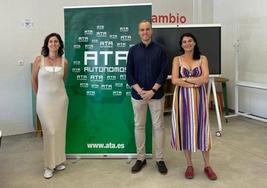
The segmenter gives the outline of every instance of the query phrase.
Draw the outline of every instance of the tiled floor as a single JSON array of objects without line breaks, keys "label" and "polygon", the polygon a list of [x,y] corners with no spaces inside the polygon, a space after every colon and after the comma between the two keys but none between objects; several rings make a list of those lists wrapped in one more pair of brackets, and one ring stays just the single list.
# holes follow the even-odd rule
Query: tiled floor
[{"label": "tiled floor", "polygon": [[215,115],[211,113],[211,127],[213,135],[213,147],[211,153],[211,162],[218,175],[218,181],[211,181],[207,179],[203,172],[203,160],[200,152],[193,153],[193,160],[195,171],[195,178],[191,180],[185,179],[183,174],[186,167],[185,160],[182,152],[177,152],[171,149],[170,144],[170,115],[165,115],[166,133],[166,137],[165,158],[169,171],[167,175],[162,175],[158,173],[154,159],[148,160],[148,165],[140,172],[136,174],[131,174],[130,169],[134,162],[128,163],[126,159],[96,159],[66,160],[67,169],[61,172],[56,173],[52,179],[47,180],[43,178],[42,139],[31,133],[21,135],[4,137],[2,141],[2,146],[0,149],[0,188],[31,188],[52,187],[77,188],[81,187],[98,188],[188,188],[234,188],[238,187],[247,188],[267,188],[267,124],[245,118],[234,118],[229,120],[228,124],[223,123],[223,132],[222,137],[218,137],[214,136],[217,129]]}]

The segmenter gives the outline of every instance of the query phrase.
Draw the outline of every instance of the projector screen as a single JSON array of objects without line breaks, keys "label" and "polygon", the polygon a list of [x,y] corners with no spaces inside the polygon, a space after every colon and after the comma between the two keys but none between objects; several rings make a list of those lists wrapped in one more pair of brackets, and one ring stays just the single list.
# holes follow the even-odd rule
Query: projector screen
[{"label": "projector screen", "polygon": [[[199,47],[201,53],[207,57],[209,65],[209,69],[210,75],[221,75],[221,25],[211,25],[195,25],[173,26],[153,26],[153,40],[163,45],[167,49],[168,63],[172,63],[173,58],[178,55],[181,55],[180,48],[179,44],[180,36],[185,33],[192,33],[196,37]],[[172,70],[169,70],[170,75]]]}]

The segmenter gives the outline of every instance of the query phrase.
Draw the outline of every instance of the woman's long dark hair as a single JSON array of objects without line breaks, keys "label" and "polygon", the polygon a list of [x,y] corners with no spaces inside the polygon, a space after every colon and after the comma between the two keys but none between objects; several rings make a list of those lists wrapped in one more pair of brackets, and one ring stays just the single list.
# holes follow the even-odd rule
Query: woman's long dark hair
[{"label": "woman's long dark hair", "polygon": [[198,44],[196,38],[193,34],[189,33],[184,33],[180,38],[179,45],[180,43],[180,50],[184,55],[184,49],[182,47],[182,41],[184,37],[188,37],[192,38],[195,43],[194,49],[193,52],[193,59],[195,60],[199,60],[200,58],[201,52],[199,50]]},{"label": "woman's long dark hair", "polygon": [[48,42],[51,37],[56,37],[59,41],[60,46],[58,50],[58,56],[61,57],[64,53],[64,45],[62,40],[59,34],[56,33],[52,33],[47,36],[46,37],[44,41],[43,48],[42,46],[41,54],[45,57],[47,57],[49,55]]}]

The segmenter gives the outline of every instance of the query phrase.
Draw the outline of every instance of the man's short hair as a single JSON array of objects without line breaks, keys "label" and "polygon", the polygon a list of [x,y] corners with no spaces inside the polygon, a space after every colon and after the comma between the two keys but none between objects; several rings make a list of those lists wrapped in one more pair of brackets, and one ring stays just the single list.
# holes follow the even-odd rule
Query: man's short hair
[{"label": "man's short hair", "polygon": [[141,23],[149,23],[149,24],[152,29],[152,25],[151,21],[147,20],[143,19],[145,20],[141,20],[138,25],[138,27],[139,27]]}]

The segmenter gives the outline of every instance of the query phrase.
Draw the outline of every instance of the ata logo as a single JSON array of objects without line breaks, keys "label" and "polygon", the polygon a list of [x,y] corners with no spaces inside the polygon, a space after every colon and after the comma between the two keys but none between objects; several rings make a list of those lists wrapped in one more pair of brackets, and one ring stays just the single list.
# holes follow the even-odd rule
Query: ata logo
[{"label": "ata logo", "polygon": [[97,84],[91,84],[91,88],[96,89],[100,88],[99,87],[99,85]]},{"label": "ata logo", "polygon": [[120,42],[118,44],[117,42],[117,47],[123,48],[126,47],[126,43]]},{"label": "ata logo", "polygon": [[93,35],[93,30],[85,30],[84,33],[86,35]]},{"label": "ata logo", "polygon": [[73,46],[74,49],[80,49],[81,47],[81,45],[75,44]]},{"label": "ata logo", "polygon": [[129,32],[129,27],[120,27],[120,32]]},{"label": "ata logo", "polygon": [[97,81],[102,82],[103,80],[103,75],[90,75],[90,81]]},{"label": "ata logo", "polygon": [[107,32],[97,32],[96,35],[96,37],[107,37]]},{"label": "ata logo", "polygon": [[80,73],[80,68],[72,68],[72,72],[75,73]]},{"label": "ata logo", "polygon": [[78,37],[78,42],[88,42],[89,40],[89,38],[87,37]]},{"label": "ata logo", "polygon": [[115,83],[115,87],[123,87],[123,83]]},{"label": "ata logo", "polygon": [[73,61],[73,65],[80,65],[80,61]]},{"label": "ata logo", "polygon": [[77,75],[76,79],[77,77],[77,80],[87,80],[87,75]]},{"label": "ata logo", "polygon": [[92,39],[92,41],[91,42],[95,44],[99,43],[98,42],[98,39]]},{"label": "ata logo", "polygon": [[95,27],[98,29],[96,30],[104,30],[104,25],[99,25]]},{"label": "ata logo", "polygon": [[102,84],[101,87],[102,90],[112,90],[112,85],[108,84]]},{"label": "ata logo", "polygon": [[95,96],[95,91],[86,91],[86,94],[89,96]]},{"label": "ata logo", "polygon": [[122,92],[120,91],[113,91],[113,96],[122,96]]},{"label": "ata logo", "polygon": [[116,76],[114,75],[108,75],[107,78],[107,80],[116,80]]},{"label": "ata logo", "polygon": [[86,88],[90,85],[87,83],[80,83],[80,87],[82,88]]},{"label": "ata logo", "polygon": [[92,44],[87,44],[86,46],[85,44],[85,49],[93,49],[94,47],[94,45]]},{"label": "ata logo", "polygon": [[113,41],[100,41],[100,48],[113,48]]},{"label": "ata logo", "polygon": [[[91,64],[93,61],[94,65],[97,65],[103,63],[104,63],[105,66],[110,64],[114,62],[114,61],[110,61],[109,57],[113,57],[115,58],[115,65],[118,66],[120,62],[121,63],[125,64],[125,63],[127,60],[128,51],[115,51],[115,55],[113,51],[84,51],[84,65]],[[101,56],[104,58],[104,62],[98,62],[99,56]],[[83,69],[86,71],[90,70],[85,67],[87,69]]]},{"label": "ata logo", "polygon": [[109,35],[109,38],[112,39],[117,39],[119,37],[116,35]]},{"label": "ata logo", "polygon": [[120,37],[121,41],[131,41],[131,36],[129,35],[125,35]]}]

